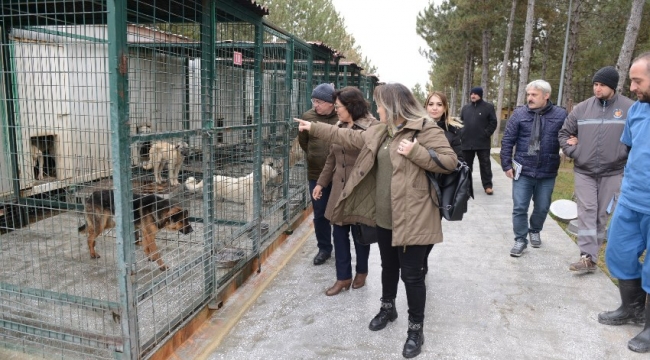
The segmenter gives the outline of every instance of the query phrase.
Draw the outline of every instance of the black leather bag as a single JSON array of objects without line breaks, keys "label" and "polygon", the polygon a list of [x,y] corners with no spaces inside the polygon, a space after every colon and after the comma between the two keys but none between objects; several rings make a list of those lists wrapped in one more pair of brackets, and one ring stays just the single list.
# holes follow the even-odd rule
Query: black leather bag
[{"label": "black leather bag", "polygon": [[[458,221],[462,220],[463,216],[467,211],[467,204],[470,197],[474,198],[471,170],[465,162],[459,160],[455,169],[449,174],[434,173],[425,171],[427,177],[429,181],[430,194],[435,206],[437,197],[437,202],[440,212],[441,217],[449,221]],[[446,170],[448,169],[440,162],[435,151],[431,149],[427,149],[433,161],[440,167]],[[415,131],[411,141],[415,139],[419,131]]]},{"label": "black leather bag", "polygon": [[377,242],[377,234],[376,227],[371,226],[359,223],[351,226],[354,238],[358,242],[363,245],[369,245]]},{"label": "black leather bag", "polygon": [[[474,198],[471,171],[468,166],[464,161],[458,161],[456,168],[453,172],[446,174],[426,172],[430,184],[431,196],[435,194],[438,200],[438,206],[440,210],[441,217],[449,221],[458,221],[462,220],[463,216],[467,211],[469,198]],[[444,168],[437,157],[436,153],[432,150],[428,150],[431,156],[438,166]]]}]

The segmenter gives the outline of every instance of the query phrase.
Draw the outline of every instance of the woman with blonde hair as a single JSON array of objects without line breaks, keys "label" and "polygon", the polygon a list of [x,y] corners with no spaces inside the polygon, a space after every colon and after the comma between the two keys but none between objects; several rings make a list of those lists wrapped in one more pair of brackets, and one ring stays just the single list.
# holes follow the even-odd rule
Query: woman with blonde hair
[{"label": "woman with blonde hair", "polygon": [[424,106],[431,118],[443,129],[448,140],[460,160],[462,160],[462,152],[461,145],[460,130],[463,126],[462,122],[459,119],[449,116],[449,105],[447,97],[445,94],[439,91],[433,91],[427,98],[424,104]]},{"label": "woman with blonde hair", "polygon": [[[449,116],[449,105],[447,96],[443,93],[439,91],[433,91],[427,98],[424,104],[424,107],[433,120],[436,121],[437,125],[443,129],[446,137],[457,156],[458,160],[463,161],[461,142],[460,130],[463,126],[462,122],[458,119]],[[425,276],[428,272],[428,257],[434,245],[430,245],[427,251],[424,263],[424,270]]]},{"label": "woman with blonde hair", "polygon": [[[446,173],[456,165],[457,157],[444,135],[442,129],[435,124],[410,91],[402,84],[390,83],[376,87],[374,97],[381,123],[361,132],[320,123],[313,123],[299,119],[299,130],[340,145],[347,149],[360,149],[352,172],[339,198],[336,202],[332,216],[333,220],[376,226],[382,269],[382,292],[380,312],[370,322],[369,329],[375,331],[380,330],[397,318],[395,303],[400,276],[405,286],[409,317],[407,336],[403,349],[403,357],[411,358],[420,354],[424,342],[423,327],[426,299],[426,288],[422,266],[428,246],[443,241],[439,209],[430,196],[429,184],[425,171]],[[432,149],[443,167],[438,166],[428,151]]]}]

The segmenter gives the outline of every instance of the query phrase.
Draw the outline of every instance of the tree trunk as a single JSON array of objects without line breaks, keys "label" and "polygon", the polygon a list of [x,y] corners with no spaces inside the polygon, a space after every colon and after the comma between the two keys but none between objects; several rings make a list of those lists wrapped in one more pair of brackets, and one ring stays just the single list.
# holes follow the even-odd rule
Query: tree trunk
[{"label": "tree trunk", "polygon": [[619,81],[616,90],[617,93],[621,93],[627,77],[627,72],[630,65],[632,55],[636,42],[642,17],[645,0],[633,0],[630,15],[626,29],[625,36],[617,62],[616,67],[619,74]]},{"label": "tree trunk", "polygon": [[562,103],[565,107],[569,106],[569,100],[571,99],[573,80],[573,70],[576,58],[578,39],[579,28],[580,8],[582,4],[582,0],[573,0],[573,9],[571,9],[571,21],[569,35],[569,42],[566,63],[566,68],[562,98]]},{"label": "tree trunk", "polygon": [[466,50],[464,67],[463,74],[462,90],[461,103],[461,108],[467,103],[470,87],[469,89],[471,79],[470,72],[472,68],[471,63],[472,58],[469,44],[467,41],[466,46]]},{"label": "tree trunk", "polygon": [[549,55],[550,42],[551,34],[551,29],[549,26],[546,33],[546,37],[544,43],[544,51],[542,65],[541,79],[546,79],[546,74]]},{"label": "tree trunk", "polygon": [[526,93],[526,85],[528,84],[528,80],[532,48],[532,36],[534,24],[534,12],[535,0],[528,0],[526,20],[524,41],[523,56],[520,71],[519,89],[517,99],[517,105],[522,105],[525,103]]},{"label": "tree trunk", "polygon": [[517,1],[518,0],[512,0],[512,4],[507,29],[507,34],[504,53],[504,57],[501,66],[499,78],[498,94],[498,98],[496,111],[497,115],[497,131],[493,134],[492,143],[493,147],[498,146],[498,139],[499,139],[501,115],[503,107],[503,102],[506,76],[507,72],[511,45],[512,32]]},{"label": "tree trunk", "polygon": [[489,49],[490,39],[491,33],[489,29],[483,29],[482,54],[482,67],[481,86],[483,89],[484,99],[488,97],[488,92],[489,70]]},{"label": "tree trunk", "polygon": [[455,82],[454,86],[451,92],[450,107],[450,116],[455,117],[457,116],[457,111],[458,107],[457,106],[458,90],[460,86],[459,82],[460,82],[459,76],[457,75],[456,74]]}]

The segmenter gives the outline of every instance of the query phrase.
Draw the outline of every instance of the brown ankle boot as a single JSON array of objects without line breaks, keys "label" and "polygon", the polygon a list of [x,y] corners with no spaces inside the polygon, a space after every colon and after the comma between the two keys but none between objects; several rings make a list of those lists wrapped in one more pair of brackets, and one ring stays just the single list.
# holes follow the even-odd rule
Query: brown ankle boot
[{"label": "brown ankle boot", "polygon": [[352,284],[352,288],[355,289],[357,289],[362,287],[365,285],[365,281],[368,274],[369,273],[357,273],[354,278],[354,280]]},{"label": "brown ankle boot", "polygon": [[352,282],[352,278],[347,280],[337,280],[333,286],[326,291],[326,295],[329,296],[333,296],[338,294],[342,291],[344,290],[348,290],[350,287]]}]

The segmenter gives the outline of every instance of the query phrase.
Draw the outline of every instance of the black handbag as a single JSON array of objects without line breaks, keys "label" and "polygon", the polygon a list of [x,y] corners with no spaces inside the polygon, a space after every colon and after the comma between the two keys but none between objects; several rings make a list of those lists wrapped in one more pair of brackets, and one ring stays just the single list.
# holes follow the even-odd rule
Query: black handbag
[{"label": "black handbag", "polygon": [[[438,200],[438,206],[440,210],[441,217],[449,221],[458,221],[462,220],[463,216],[467,211],[469,197],[474,198],[471,172],[467,164],[462,161],[458,161],[457,165],[453,172],[448,174],[434,173],[426,171],[426,174],[429,181],[432,199],[434,192]],[[438,166],[444,168],[437,157],[436,153],[432,150],[428,150],[431,156]]]},{"label": "black handbag", "polygon": [[[450,174],[434,173],[424,170],[429,181],[430,195],[435,206],[437,198],[441,217],[449,221],[458,221],[462,220],[463,216],[467,211],[467,204],[470,198],[474,198],[472,179],[472,175],[468,165],[463,161],[459,160],[454,170]],[[441,168],[448,170],[439,160],[435,151],[431,149],[427,149],[433,161]],[[419,132],[419,130],[413,134],[412,142]]]},{"label": "black handbag", "polygon": [[376,227],[363,224],[359,223],[351,226],[353,237],[356,241],[363,245],[369,245],[377,242],[377,234]]}]

